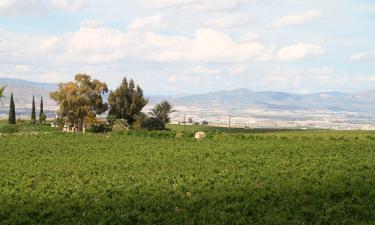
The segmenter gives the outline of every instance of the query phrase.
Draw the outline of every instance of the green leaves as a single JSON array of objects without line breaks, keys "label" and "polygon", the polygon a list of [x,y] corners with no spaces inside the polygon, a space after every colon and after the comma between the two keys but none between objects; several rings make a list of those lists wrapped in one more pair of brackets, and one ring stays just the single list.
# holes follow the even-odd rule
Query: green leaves
[{"label": "green leaves", "polygon": [[133,124],[136,119],[136,114],[137,116],[148,102],[143,95],[143,91],[137,84],[137,87],[132,79],[128,82],[126,78],[124,78],[120,87],[119,87],[114,91],[109,94],[109,98],[108,100],[110,108],[109,111],[109,116],[118,119],[125,119],[129,124]]},{"label": "green leaves", "polygon": [[176,110],[172,109],[175,107],[169,103],[169,102],[165,100],[155,106],[151,111],[150,114],[154,117],[160,120],[164,123],[169,123],[170,121],[169,115],[172,113],[176,112]]},{"label": "green leaves", "polygon": [[81,74],[76,74],[74,82],[64,83],[60,83],[58,91],[50,93],[50,97],[57,102],[60,107],[60,113],[62,117],[67,119],[70,122],[78,127],[83,125],[79,123],[82,123],[85,117],[98,115],[104,113],[108,108],[107,104],[103,103],[102,95],[108,92],[108,89],[106,84],[94,79],[93,81],[89,75]]},{"label": "green leaves", "polygon": [[0,87],[0,99],[4,97],[4,95],[3,94],[6,87],[4,86],[5,87]]}]

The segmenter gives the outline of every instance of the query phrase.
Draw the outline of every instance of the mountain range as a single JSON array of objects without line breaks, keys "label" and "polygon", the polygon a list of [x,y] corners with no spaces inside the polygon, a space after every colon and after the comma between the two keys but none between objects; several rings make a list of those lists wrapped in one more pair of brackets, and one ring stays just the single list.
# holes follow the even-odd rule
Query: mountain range
[{"label": "mountain range", "polygon": [[167,99],[179,106],[185,106],[210,109],[214,108],[221,109],[238,109],[255,108],[267,110],[289,110],[293,111],[298,110],[320,110],[350,112],[375,112],[375,90],[354,93],[336,92],[323,92],[307,94],[297,94],[282,92],[263,91],[259,92],[246,89],[236,89],[238,90],[219,91],[196,95],[174,96],[167,96],[151,97],[151,103],[158,102],[154,100]]},{"label": "mountain range", "polygon": [[18,79],[0,78],[0,86],[6,86],[4,93],[5,98],[1,99],[0,104],[2,106],[8,107],[9,103],[9,99],[12,92],[13,93],[15,102],[16,108],[27,109],[31,108],[32,96],[35,95],[36,103],[39,104],[40,98],[43,97],[44,105],[44,109],[56,109],[56,105],[54,101],[49,97],[49,93],[57,89],[58,84],[52,83],[40,83],[22,80]]},{"label": "mountain range", "polygon": [[[321,110],[336,111],[359,112],[375,112],[375,90],[365,91],[356,93],[334,92],[323,92],[307,94],[297,94],[282,92],[263,91],[261,92],[244,89],[236,89],[238,90],[219,91],[202,94],[188,95],[148,96],[151,105],[165,99],[170,101],[177,106],[194,107],[206,109],[232,109],[259,108],[269,110]],[[5,93],[5,97],[0,105],[7,106],[10,93],[14,92],[16,107],[21,108],[31,108],[31,97],[34,93],[36,99],[44,97],[45,108],[50,109],[56,109],[56,105],[54,101],[49,98],[49,93],[57,88],[58,85],[54,83],[39,83],[15,79],[0,78],[0,86],[7,86]]]}]

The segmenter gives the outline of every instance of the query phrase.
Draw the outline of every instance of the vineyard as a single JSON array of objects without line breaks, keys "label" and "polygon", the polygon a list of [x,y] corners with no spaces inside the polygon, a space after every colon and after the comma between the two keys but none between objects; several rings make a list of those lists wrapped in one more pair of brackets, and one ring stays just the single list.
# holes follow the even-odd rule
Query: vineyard
[{"label": "vineyard", "polygon": [[12,135],[0,136],[0,224],[188,224],[375,224],[375,132],[290,131],[247,133],[243,132],[223,133],[213,129],[207,139],[196,141],[191,136],[192,128],[174,127],[175,131],[112,134],[68,134],[49,132],[33,135]]}]

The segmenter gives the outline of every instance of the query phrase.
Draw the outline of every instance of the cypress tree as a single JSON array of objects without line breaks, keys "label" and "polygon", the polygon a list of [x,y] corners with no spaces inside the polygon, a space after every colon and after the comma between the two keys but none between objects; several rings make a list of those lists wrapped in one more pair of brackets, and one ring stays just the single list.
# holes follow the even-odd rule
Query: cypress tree
[{"label": "cypress tree", "polygon": [[31,123],[35,124],[36,120],[36,116],[35,105],[35,100],[34,95],[32,101],[32,106],[31,119]]},{"label": "cypress tree", "polygon": [[15,106],[13,97],[13,93],[11,93],[9,114],[8,123],[11,124],[16,124],[16,117]]},{"label": "cypress tree", "polygon": [[43,105],[43,97],[41,97],[40,105],[39,120],[40,123],[43,123],[45,119]]}]

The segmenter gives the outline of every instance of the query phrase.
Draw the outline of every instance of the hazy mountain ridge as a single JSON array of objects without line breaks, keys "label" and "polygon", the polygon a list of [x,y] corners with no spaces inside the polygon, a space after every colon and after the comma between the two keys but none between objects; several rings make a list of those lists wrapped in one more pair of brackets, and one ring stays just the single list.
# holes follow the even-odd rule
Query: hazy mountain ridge
[{"label": "hazy mountain ridge", "polygon": [[205,94],[193,95],[177,98],[170,98],[169,100],[175,104],[180,105],[204,108],[211,108],[215,107],[222,108],[258,108],[280,110],[322,110],[339,111],[362,112],[375,112],[375,90],[371,90],[357,93],[333,92],[326,92],[307,94],[294,94],[283,92],[276,92],[268,91],[258,92],[245,89],[236,89],[238,90],[212,92]]},{"label": "hazy mountain ridge", "polygon": [[10,95],[13,93],[15,102],[16,108],[22,108],[26,109],[31,108],[32,96],[34,95],[36,100],[36,104],[39,105],[40,97],[43,97],[44,103],[44,109],[56,109],[56,104],[49,96],[49,92],[56,90],[58,85],[53,83],[39,83],[16,79],[0,78],[0,86],[6,86],[4,93],[5,98],[1,100],[1,105],[8,107]]},{"label": "hazy mountain ridge", "polygon": [[[205,94],[187,95],[148,96],[151,105],[159,102],[164,99],[171,101],[175,105],[179,106],[196,107],[205,109],[220,108],[225,108],[229,109],[234,108],[257,108],[273,110],[321,110],[338,111],[361,112],[375,112],[375,90],[364,91],[356,93],[334,92],[325,92],[306,94],[296,94],[284,92],[260,91],[253,91],[243,88],[235,90],[210,92]],[[7,86],[4,94],[6,98],[2,100],[1,104],[6,107],[8,105],[10,93],[13,92],[15,97],[16,107],[21,108],[31,108],[31,99],[33,94],[35,95],[37,104],[41,95],[44,99],[46,109],[56,109],[56,103],[49,98],[49,93],[57,89],[58,84],[50,83],[39,83],[16,79],[0,78],[0,86]]]}]

